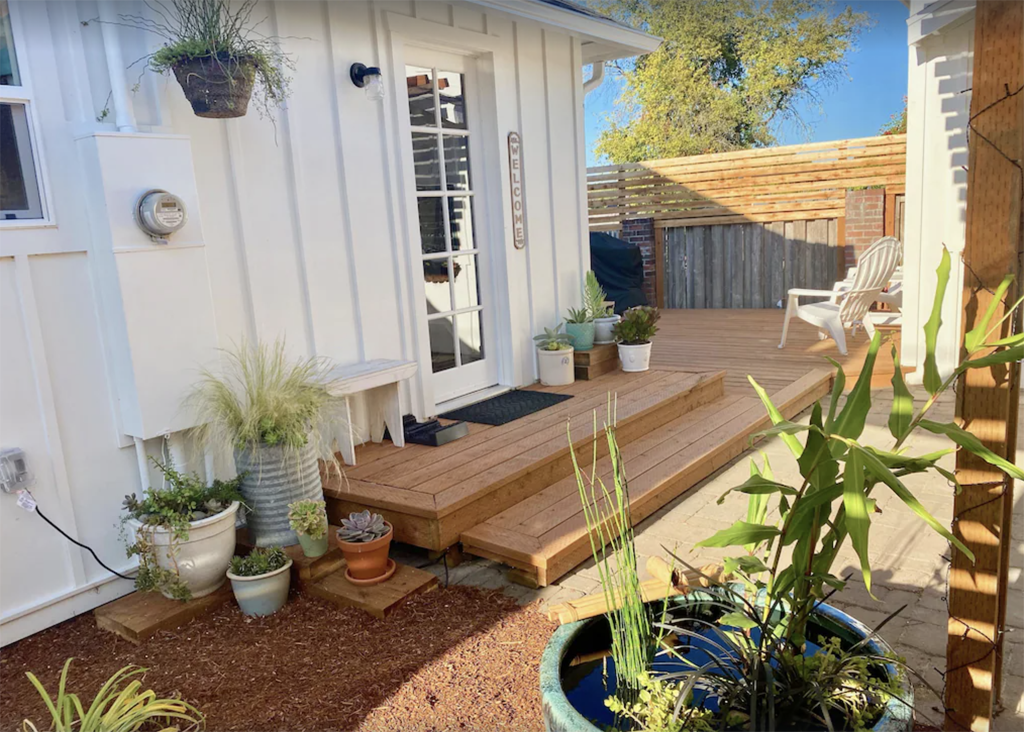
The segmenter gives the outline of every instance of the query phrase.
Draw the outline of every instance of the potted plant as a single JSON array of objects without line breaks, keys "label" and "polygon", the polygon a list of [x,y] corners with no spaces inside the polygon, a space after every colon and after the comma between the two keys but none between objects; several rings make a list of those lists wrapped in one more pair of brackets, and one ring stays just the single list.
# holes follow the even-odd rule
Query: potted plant
[{"label": "potted plant", "polygon": [[[999,335],[1013,314],[990,327],[993,307],[964,338],[965,361],[945,380],[938,374],[934,356],[938,316],[929,321],[922,380],[930,397],[918,408],[903,379],[896,348],[892,349],[894,371],[888,425],[893,441],[882,448],[861,441],[872,404],[871,380],[882,337],[876,331],[856,384],[844,398],[845,375],[839,365],[827,408],[816,402],[807,424],[786,421],[757,382],[750,380],[774,425],[762,434],[778,436],[796,459],[800,477],[792,486],[776,478],[767,459],[751,461],[750,478],[729,491],[748,495],[747,506],[737,521],[696,546],[731,549],[716,579],[676,558],[703,584],[665,602],[642,603],[625,475],[612,427],[606,428],[613,466],[614,489],[576,466],[577,482],[609,612],[600,618],[562,626],[552,638],[541,662],[541,682],[547,728],[595,731],[608,723],[593,712],[599,707],[638,730],[706,730],[863,729],[909,732],[914,726],[913,690],[907,674],[918,676],[877,634],[902,608],[897,609],[872,630],[826,603],[847,584],[832,569],[848,540],[859,559],[865,588],[873,590],[868,541],[879,492],[890,491],[957,551],[974,560],[966,545],[922,506],[903,479],[909,475],[932,475],[943,484],[957,484],[957,476],[937,464],[951,449],[915,456],[908,451],[909,440],[920,430],[949,437],[955,449],[966,450],[1016,480],[1024,480],[1024,470],[995,453],[955,423],[937,423],[927,418],[938,397],[968,370],[1015,362],[1024,358],[1024,334]],[[938,313],[948,283],[949,255],[944,251],[933,313]],[[615,660],[615,685],[600,683],[602,649]],[[563,662],[585,649],[595,659],[592,669]],[[1002,300],[1013,277],[1009,275],[996,294]],[[572,684],[577,689],[571,704],[564,690]]]},{"label": "potted plant", "polygon": [[325,461],[328,470],[341,470],[324,434],[330,434],[338,423],[344,423],[344,399],[328,394],[331,364],[322,358],[292,359],[286,353],[283,340],[272,345],[243,343],[226,351],[220,371],[203,370],[199,380],[186,400],[200,426],[195,431],[198,442],[214,448],[233,451],[237,470],[243,475],[240,488],[251,513],[246,517],[254,546],[289,546],[298,543],[297,534],[289,527],[288,505],[300,499],[323,499],[319,459]]},{"label": "potted plant", "polygon": [[570,307],[565,323],[566,334],[571,338],[573,347],[577,351],[588,351],[594,346],[595,325],[592,317],[586,308],[576,309]]},{"label": "potted plant", "polygon": [[393,527],[378,514],[365,511],[350,513],[349,518],[342,518],[342,525],[337,532],[338,542],[347,563],[346,578],[354,584],[371,585],[385,581],[395,572],[396,564],[388,556],[393,534]]},{"label": "potted plant", "polygon": [[258,546],[245,556],[233,556],[227,576],[231,583],[235,598],[243,614],[250,616],[264,616],[271,615],[283,607],[287,601],[291,578],[290,569],[293,563],[280,547],[263,548]]},{"label": "potted plant", "polygon": [[121,14],[119,22],[163,37],[164,45],[149,57],[149,67],[158,73],[173,72],[196,116],[210,118],[231,118],[245,116],[254,90],[260,112],[269,116],[288,96],[289,79],[284,72],[294,66],[289,56],[281,52],[275,38],[266,36],[258,28],[262,20],[252,20],[258,0],[244,0],[236,4],[213,0],[171,0],[151,17]]},{"label": "potted plant", "polygon": [[651,340],[658,330],[656,324],[660,316],[658,309],[647,306],[636,306],[625,311],[620,321],[613,326],[613,335],[618,344],[619,358],[624,372],[641,372],[649,369],[651,350],[652,345]]},{"label": "potted plant", "polygon": [[612,330],[614,326],[619,320],[619,316],[614,313],[614,304],[606,301],[606,294],[593,271],[588,271],[585,277],[584,288],[584,304],[594,321],[595,327],[594,344],[609,344],[615,342]]},{"label": "potted plant", "polygon": [[304,499],[290,504],[288,517],[290,528],[297,533],[304,555],[309,558],[321,557],[328,550],[328,520],[326,514],[326,502],[322,500]]},{"label": "potted plant", "polygon": [[539,377],[542,384],[548,386],[559,386],[573,384],[575,377],[574,350],[571,337],[565,333],[561,332],[562,325],[560,324],[554,329],[545,328],[545,333],[534,337],[537,347],[539,370]]},{"label": "potted plant", "polygon": [[242,499],[239,491],[240,477],[230,481],[215,480],[209,486],[195,474],[186,474],[153,460],[164,476],[165,486],[147,490],[141,499],[132,494],[125,496],[122,534],[129,557],[137,556],[140,563],[134,586],[140,591],[159,591],[169,599],[187,600],[211,594],[221,586],[235,546],[235,519]]}]

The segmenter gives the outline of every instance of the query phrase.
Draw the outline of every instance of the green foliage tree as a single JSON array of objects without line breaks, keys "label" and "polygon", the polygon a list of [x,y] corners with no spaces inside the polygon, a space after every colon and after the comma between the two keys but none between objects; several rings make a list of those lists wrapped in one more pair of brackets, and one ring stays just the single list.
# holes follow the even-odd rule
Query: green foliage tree
[{"label": "green foliage tree", "polygon": [[890,120],[880,128],[879,134],[885,136],[889,135],[904,134],[907,132],[907,96],[903,97],[903,108],[897,113],[891,115]]},{"label": "green foliage tree", "polygon": [[836,13],[830,0],[603,0],[595,5],[628,23],[665,39],[660,49],[618,69],[626,81],[615,116],[610,118],[596,145],[596,151],[616,163],[719,152],[772,145],[775,141],[774,131],[783,120],[803,125],[796,108],[798,102],[817,103],[820,91],[840,79],[845,72],[845,56],[870,18],[846,8]]}]

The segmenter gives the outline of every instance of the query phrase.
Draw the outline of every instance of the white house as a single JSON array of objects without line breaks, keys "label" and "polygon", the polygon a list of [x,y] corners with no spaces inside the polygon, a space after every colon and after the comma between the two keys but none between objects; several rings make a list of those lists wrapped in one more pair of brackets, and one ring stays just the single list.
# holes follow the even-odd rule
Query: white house
[{"label": "white house", "polygon": [[[588,264],[583,121],[583,65],[653,51],[658,40],[562,0],[263,2],[256,11],[295,62],[291,98],[272,123],[253,112],[237,120],[196,118],[175,79],[157,76],[137,62],[158,47],[159,39],[118,23],[121,15],[153,12],[142,3],[0,1],[0,114],[3,211],[0,217],[0,446],[22,449],[41,512],[117,569],[129,569],[117,531],[121,500],[150,478],[145,458],[180,449],[179,432],[191,424],[179,401],[200,366],[237,340],[286,336],[290,350],[350,364],[380,358],[414,361],[419,369],[402,392],[403,409],[424,418],[455,398],[535,381],[533,335],[579,302],[581,277]],[[6,644],[131,590],[8,495],[0,495],[0,640]],[[154,188],[178,196],[188,214],[184,227],[162,242],[149,238],[133,221],[139,196]],[[380,68],[385,95],[374,100],[349,79],[353,63]],[[509,133],[521,135],[521,171],[510,168]],[[453,284],[431,274],[437,269],[462,274]],[[520,193],[525,219],[515,220],[513,194]]]},{"label": "white house", "polygon": [[944,244],[952,252],[952,270],[942,312],[943,325],[937,349],[937,361],[941,371],[949,374],[959,361],[959,345],[962,341],[961,304],[964,278],[963,265],[959,256],[965,245],[967,167],[968,159],[967,143],[974,32],[974,0],[912,1],[908,3],[908,107],[904,252],[905,289],[903,306],[902,359],[904,365],[921,367],[924,360],[923,324],[928,320],[934,299],[936,280],[935,274]]}]

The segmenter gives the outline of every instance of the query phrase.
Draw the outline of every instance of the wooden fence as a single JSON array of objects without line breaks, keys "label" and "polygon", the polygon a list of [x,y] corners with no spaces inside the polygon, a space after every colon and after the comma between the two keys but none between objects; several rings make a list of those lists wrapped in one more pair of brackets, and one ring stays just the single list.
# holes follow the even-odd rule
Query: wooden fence
[{"label": "wooden fence", "polygon": [[653,218],[656,228],[841,218],[844,214],[845,193],[848,188],[883,186],[895,193],[904,192],[906,140],[905,134],[648,161],[632,164],[588,167],[587,180],[590,230],[617,230],[625,219]]}]

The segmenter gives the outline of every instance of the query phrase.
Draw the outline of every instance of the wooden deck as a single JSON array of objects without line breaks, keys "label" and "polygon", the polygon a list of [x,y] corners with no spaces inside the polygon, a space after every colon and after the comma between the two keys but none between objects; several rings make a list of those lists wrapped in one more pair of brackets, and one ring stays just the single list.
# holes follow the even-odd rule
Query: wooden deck
[{"label": "wooden deck", "polygon": [[[437,551],[461,542],[465,551],[498,560],[515,568],[520,581],[543,586],[588,558],[590,551],[566,435],[567,422],[571,423],[574,445],[590,460],[595,411],[598,425],[604,421],[611,393],[616,395],[619,444],[627,464],[633,517],[637,522],[693,486],[749,447],[751,435],[769,425],[764,410],[745,377],[752,373],[787,416],[795,415],[828,392],[834,370],[824,356],[836,358],[852,377],[860,370],[868,342],[862,333],[852,339],[850,356],[840,357],[832,341],[820,341],[814,329],[794,320],[787,349],[777,349],[782,320],[781,311],[679,310],[664,311],[649,373],[629,374],[617,371],[565,387],[530,387],[574,395],[573,399],[500,427],[471,424],[469,436],[439,448],[411,445],[398,449],[388,442],[357,447],[357,465],[346,469],[345,477],[324,486],[332,524],[350,511],[371,508],[393,523],[398,541]],[[879,382],[887,382],[893,370],[887,354],[879,360]],[[599,471],[607,477],[610,470],[603,441],[599,441]]]}]

